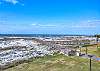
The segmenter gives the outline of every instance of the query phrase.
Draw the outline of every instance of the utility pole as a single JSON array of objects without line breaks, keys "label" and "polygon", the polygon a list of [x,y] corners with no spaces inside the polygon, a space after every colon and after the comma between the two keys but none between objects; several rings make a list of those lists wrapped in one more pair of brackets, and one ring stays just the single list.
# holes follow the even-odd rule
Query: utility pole
[{"label": "utility pole", "polygon": [[90,71],[92,71],[91,68],[91,56],[90,59]]},{"label": "utility pole", "polygon": [[88,55],[90,59],[90,66],[89,64],[90,68],[90,71],[92,71],[92,68],[91,59],[93,56],[92,55]]},{"label": "utility pole", "polygon": [[87,45],[86,47],[86,55],[87,53]]}]

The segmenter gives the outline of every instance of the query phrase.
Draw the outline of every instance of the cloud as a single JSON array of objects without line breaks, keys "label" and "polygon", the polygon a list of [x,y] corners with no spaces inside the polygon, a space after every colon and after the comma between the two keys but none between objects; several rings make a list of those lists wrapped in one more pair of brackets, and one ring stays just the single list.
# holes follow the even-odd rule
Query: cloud
[{"label": "cloud", "polygon": [[26,4],[21,4],[23,6]]},{"label": "cloud", "polygon": [[99,22],[100,24],[100,20],[88,20],[88,23],[90,23],[93,22],[91,23],[95,22]]},{"label": "cloud", "polygon": [[71,27],[73,28],[96,28],[96,26],[91,24],[79,24],[81,25],[75,25]]},{"label": "cloud", "polygon": [[41,27],[56,27],[58,25],[47,24],[43,25],[41,24],[37,24]]},{"label": "cloud", "polygon": [[72,28],[80,28],[89,29],[93,29],[98,27],[100,23],[100,20],[86,20],[88,21],[83,21],[78,24],[74,25],[72,25]]},{"label": "cloud", "polygon": [[[85,21],[82,21],[79,23],[76,22],[72,24],[70,24],[64,23],[66,24],[58,23],[49,23],[45,24],[47,23],[32,22],[34,23],[30,22],[30,24],[17,24],[16,22],[16,25],[12,23],[13,24],[10,23],[9,25],[9,22],[7,22],[4,24],[0,24],[0,29],[1,33],[61,33],[76,34],[90,34],[88,33],[93,34],[94,34],[98,32],[99,32],[99,27],[100,29],[99,22],[97,25],[97,19],[95,23],[93,20],[88,21],[89,20]],[[4,19],[0,20],[3,21],[3,20]],[[89,22],[91,21],[91,23]]]},{"label": "cloud", "polygon": [[11,3],[15,5],[16,4],[20,2],[17,0],[3,0],[6,2]]},{"label": "cloud", "polygon": [[78,30],[82,29],[86,30],[84,29],[90,30],[88,29],[92,30],[97,29],[99,28],[100,20],[87,20],[85,21],[77,22],[69,24],[65,23],[61,24],[63,23],[52,23],[44,24],[36,23],[30,24],[35,27],[46,28],[54,28],[52,29],[56,28],[60,28],[65,29],[65,28],[73,30],[80,29]]},{"label": "cloud", "polygon": [[3,3],[1,2],[0,2],[1,5]]},{"label": "cloud", "polygon": [[30,25],[36,26],[38,24],[34,23]]},{"label": "cloud", "polygon": [[31,24],[32,26],[43,27],[56,27],[58,25],[48,24],[40,24],[35,23]]},{"label": "cloud", "polygon": [[14,5],[19,4],[22,6],[23,6],[25,5],[17,0],[3,0],[3,2],[10,3]]}]

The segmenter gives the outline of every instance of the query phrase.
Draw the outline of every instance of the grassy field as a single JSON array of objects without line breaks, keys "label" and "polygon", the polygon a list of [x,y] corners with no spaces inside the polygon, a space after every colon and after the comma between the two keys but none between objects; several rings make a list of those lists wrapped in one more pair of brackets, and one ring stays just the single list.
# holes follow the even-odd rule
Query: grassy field
[{"label": "grassy field", "polygon": [[95,56],[100,57],[100,44],[99,42],[98,47],[97,49],[97,45],[86,46],[84,47],[81,49],[83,53],[86,53],[86,48],[87,46],[87,53],[90,54],[97,55]]},{"label": "grassy field", "polygon": [[[31,62],[21,64],[17,66],[4,70],[5,71],[89,71],[89,59],[82,58],[73,56],[74,57],[70,57],[58,54],[53,55],[55,56],[47,56],[39,58],[34,59],[33,58]],[[100,62],[97,62],[92,60],[92,71],[100,71]]]}]

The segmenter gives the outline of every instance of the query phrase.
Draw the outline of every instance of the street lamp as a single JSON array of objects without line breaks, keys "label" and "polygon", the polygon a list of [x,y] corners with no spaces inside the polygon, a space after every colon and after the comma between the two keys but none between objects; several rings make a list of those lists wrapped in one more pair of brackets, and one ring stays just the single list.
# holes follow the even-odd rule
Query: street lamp
[{"label": "street lamp", "polygon": [[88,56],[90,59],[90,71],[92,71],[91,63],[91,59],[93,56],[92,55],[88,55]]}]

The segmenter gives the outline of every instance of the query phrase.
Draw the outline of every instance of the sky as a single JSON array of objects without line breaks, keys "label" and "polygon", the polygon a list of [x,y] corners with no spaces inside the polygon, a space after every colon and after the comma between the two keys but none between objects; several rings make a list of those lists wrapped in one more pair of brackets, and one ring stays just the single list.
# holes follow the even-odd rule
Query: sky
[{"label": "sky", "polygon": [[100,21],[100,0],[0,0],[0,34],[70,34],[89,35],[100,34],[100,29],[99,31],[100,25],[99,27]]}]

